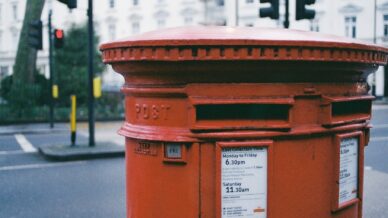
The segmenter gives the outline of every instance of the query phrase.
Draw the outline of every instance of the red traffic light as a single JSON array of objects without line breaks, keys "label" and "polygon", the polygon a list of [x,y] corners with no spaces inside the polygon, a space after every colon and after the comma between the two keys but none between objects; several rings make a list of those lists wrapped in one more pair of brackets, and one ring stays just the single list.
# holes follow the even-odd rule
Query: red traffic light
[{"label": "red traffic light", "polygon": [[55,29],[54,32],[54,47],[57,48],[62,48],[64,44],[64,33],[63,29]]},{"label": "red traffic light", "polygon": [[62,39],[64,37],[64,33],[62,29],[56,29],[55,32],[55,38],[60,39]]}]

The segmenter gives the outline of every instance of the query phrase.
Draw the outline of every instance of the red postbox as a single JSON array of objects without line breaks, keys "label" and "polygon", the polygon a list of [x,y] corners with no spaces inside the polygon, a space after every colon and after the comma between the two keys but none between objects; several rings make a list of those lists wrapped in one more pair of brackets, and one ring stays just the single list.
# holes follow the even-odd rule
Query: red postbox
[{"label": "red postbox", "polygon": [[372,96],[368,95],[369,88],[365,77],[387,62],[388,49],[350,39],[300,31],[269,29],[219,27],[190,27],[157,31],[102,45],[103,61],[125,77],[125,83],[121,90],[125,94],[126,120],[119,133],[126,137],[127,202],[127,216],[138,218],[170,218],[195,217],[224,218],[241,217],[296,218],[307,217],[332,218],[362,218],[363,188],[363,167],[364,147],[368,144],[369,136]]}]

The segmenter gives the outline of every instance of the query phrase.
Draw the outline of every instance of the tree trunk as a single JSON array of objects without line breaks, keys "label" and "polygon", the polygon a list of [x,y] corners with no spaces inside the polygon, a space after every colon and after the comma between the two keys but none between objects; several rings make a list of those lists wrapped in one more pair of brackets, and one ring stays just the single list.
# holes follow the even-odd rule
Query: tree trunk
[{"label": "tree trunk", "polygon": [[14,88],[19,88],[14,86],[24,85],[27,83],[32,84],[34,81],[34,73],[36,69],[37,50],[29,46],[28,41],[28,33],[30,22],[34,20],[40,20],[44,5],[45,0],[27,0],[24,19],[19,39],[17,53],[15,62],[14,67],[13,80]]}]

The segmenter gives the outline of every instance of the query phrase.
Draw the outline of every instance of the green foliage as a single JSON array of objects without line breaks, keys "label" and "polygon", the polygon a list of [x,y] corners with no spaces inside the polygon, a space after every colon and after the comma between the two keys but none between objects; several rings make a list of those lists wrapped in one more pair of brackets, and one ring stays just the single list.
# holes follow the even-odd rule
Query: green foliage
[{"label": "green foliage", "polygon": [[[65,33],[65,40],[64,47],[55,51],[55,74],[53,75],[54,83],[59,86],[59,99],[55,100],[54,120],[58,121],[67,121],[70,113],[70,94],[77,94],[77,118],[80,120],[87,120],[88,77],[88,33],[86,24],[81,26],[74,26]],[[21,72],[21,74],[5,77],[0,84],[0,124],[23,122],[44,122],[48,120],[49,110],[49,103],[51,92],[51,87],[49,87],[49,81],[42,75],[35,71],[32,79],[26,79],[30,74],[26,72]],[[96,119],[113,119],[122,118],[124,113],[121,94],[117,93],[103,93],[102,98],[95,100],[95,107]],[[104,66],[97,48],[98,39],[96,36],[95,40],[94,69],[96,75],[99,75],[104,70]]]},{"label": "green foliage", "polygon": [[41,113],[46,107],[49,95],[49,84],[47,79],[42,75],[36,72],[34,76],[35,83],[33,84],[19,81],[15,81],[13,76],[8,76],[4,78],[1,82],[0,95],[3,101],[4,102],[0,102],[0,124],[8,122],[10,120],[40,120],[43,118],[45,118],[47,113]]},{"label": "green foliage", "polygon": [[1,80],[0,87],[0,97],[5,100],[9,101],[10,95],[9,96],[12,86],[13,76],[11,75],[9,76],[7,76]]},{"label": "green foliage", "polygon": [[39,106],[47,104],[49,97],[50,93],[49,86],[49,82],[44,76],[37,72],[35,72],[34,77],[35,84],[23,83],[19,81],[14,81],[13,75],[8,76],[4,78],[1,82],[0,89],[0,97],[8,102],[10,106],[16,109],[21,108],[25,108],[27,109],[32,106]]},{"label": "green foliage", "polygon": [[96,118],[98,119],[102,119],[112,117],[124,117],[124,106],[123,101],[124,103],[123,95],[120,94],[122,93],[112,92],[104,92],[101,97],[95,101],[96,114]]},{"label": "green foliage", "polygon": [[[63,48],[55,50],[55,83],[59,85],[59,94],[58,105],[63,106],[69,106],[69,97],[73,94],[77,95],[77,103],[81,106],[87,104],[88,90],[88,32],[87,25],[75,26],[74,24],[65,34],[65,39]],[[104,69],[104,64],[102,63],[100,54],[97,49],[98,39],[96,36],[95,40],[94,69],[95,75],[101,74]]]}]

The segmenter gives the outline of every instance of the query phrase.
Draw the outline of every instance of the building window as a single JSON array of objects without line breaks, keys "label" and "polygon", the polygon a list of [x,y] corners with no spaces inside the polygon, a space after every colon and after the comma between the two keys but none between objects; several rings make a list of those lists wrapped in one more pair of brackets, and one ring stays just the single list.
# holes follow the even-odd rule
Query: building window
[{"label": "building window", "polygon": [[132,22],[132,33],[135,34],[139,33],[140,31],[140,23],[138,22]]},{"label": "building window", "polygon": [[355,16],[349,16],[345,17],[345,36],[349,37],[356,38],[356,21],[357,21]]},{"label": "building window", "polygon": [[0,32],[0,51],[3,51],[4,49],[3,45],[3,41],[2,32]]},{"label": "building window", "polygon": [[316,19],[312,20],[311,19],[310,27],[310,31],[319,32],[320,30],[319,25],[319,21]]},{"label": "building window", "polygon": [[137,6],[139,4],[139,0],[134,0],[132,1],[134,6]]},{"label": "building window", "polygon": [[116,36],[116,28],[115,24],[109,24],[108,29],[109,36],[110,40],[115,40]]},{"label": "building window", "polygon": [[109,7],[111,8],[115,8],[115,0],[109,0]]},{"label": "building window", "polygon": [[166,26],[166,20],[164,19],[159,19],[158,18],[157,23],[158,28],[162,28]]},{"label": "building window", "polygon": [[193,18],[188,16],[189,17],[185,17],[184,20],[185,25],[191,25],[193,22]]},{"label": "building window", "polygon": [[1,79],[9,75],[9,67],[7,66],[0,66],[0,79]]},{"label": "building window", "polygon": [[216,2],[218,6],[224,6],[224,0],[217,0],[217,2]]},{"label": "building window", "polygon": [[383,16],[383,20],[384,24],[383,22],[384,28],[384,37],[388,37],[388,14]]},{"label": "building window", "polygon": [[0,3],[0,25],[2,21],[2,5]]},{"label": "building window", "polygon": [[18,42],[18,32],[19,31],[16,30],[12,31],[12,37],[14,50],[17,50]]},{"label": "building window", "polygon": [[18,8],[17,3],[13,3],[15,4],[12,4],[13,18],[15,21],[18,19]]}]

